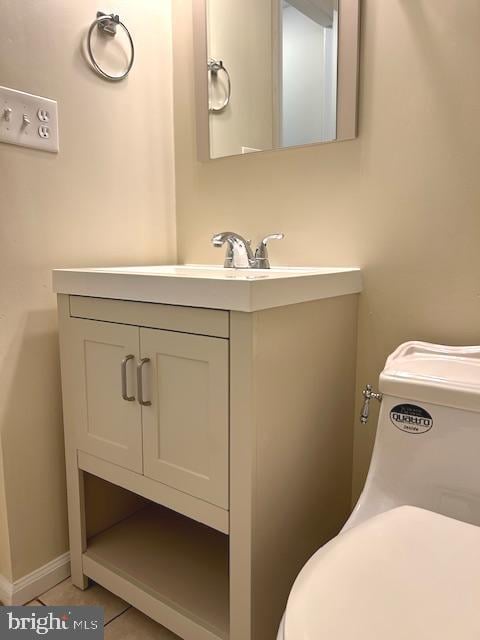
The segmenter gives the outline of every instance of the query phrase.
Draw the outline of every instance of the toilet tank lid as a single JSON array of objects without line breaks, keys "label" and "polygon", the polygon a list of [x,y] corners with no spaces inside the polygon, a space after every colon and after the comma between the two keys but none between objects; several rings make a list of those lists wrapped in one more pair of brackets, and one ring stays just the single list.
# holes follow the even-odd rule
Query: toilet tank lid
[{"label": "toilet tank lid", "polygon": [[388,358],[384,369],[380,377],[380,391],[385,395],[474,411],[480,411],[480,346],[445,346],[416,341],[401,344]]}]

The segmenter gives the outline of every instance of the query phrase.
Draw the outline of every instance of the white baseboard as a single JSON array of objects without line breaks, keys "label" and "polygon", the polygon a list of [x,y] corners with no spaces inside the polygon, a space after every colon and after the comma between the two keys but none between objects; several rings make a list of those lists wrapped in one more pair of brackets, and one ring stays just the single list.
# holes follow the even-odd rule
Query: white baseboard
[{"label": "white baseboard", "polygon": [[40,568],[12,583],[0,575],[0,602],[7,606],[24,604],[36,598],[46,591],[65,579],[70,575],[70,554],[67,552]]}]

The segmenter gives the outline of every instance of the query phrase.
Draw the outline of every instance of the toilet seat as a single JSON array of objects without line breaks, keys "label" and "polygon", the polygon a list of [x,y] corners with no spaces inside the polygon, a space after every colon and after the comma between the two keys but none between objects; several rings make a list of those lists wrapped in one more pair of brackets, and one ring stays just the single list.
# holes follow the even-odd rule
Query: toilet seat
[{"label": "toilet seat", "polygon": [[290,594],[284,622],[284,640],[374,640],[385,638],[392,640],[411,640],[446,639],[477,640],[480,636],[480,528],[422,509],[404,506],[385,512],[341,534],[317,552],[301,571]]}]

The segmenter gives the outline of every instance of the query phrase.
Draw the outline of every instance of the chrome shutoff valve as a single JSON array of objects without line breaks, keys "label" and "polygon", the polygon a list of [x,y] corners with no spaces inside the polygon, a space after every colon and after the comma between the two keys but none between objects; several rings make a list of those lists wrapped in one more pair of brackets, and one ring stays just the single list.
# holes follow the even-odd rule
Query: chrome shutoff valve
[{"label": "chrome shutoff valve", "polygon": [[361,413],[360,420],[362,424],[367,424],[369,418],[370,406],[370,401],[373,399],[377,400],[381,403],[383,396],[383,394],[375,392],[370,384],[367,384],[363,392],[364,401]]}]

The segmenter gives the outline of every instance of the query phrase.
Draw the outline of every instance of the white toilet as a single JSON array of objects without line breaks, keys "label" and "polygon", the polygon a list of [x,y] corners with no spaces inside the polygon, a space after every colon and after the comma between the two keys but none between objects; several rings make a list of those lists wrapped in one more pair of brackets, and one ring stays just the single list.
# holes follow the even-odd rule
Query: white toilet
[{"label": "white toilet", "polygon": [[480,375],[480,347],[448,347],[419,342],[409,342],[401,346],[388,358],[380,379],[380,390],[383,395],[374,451],[365,487],[351,516],[340,534],[317,552],[302,569],[291,591],[277,640],[346,640],[387,638],[391,640],[444,639],[478,640],[480,636]]}]

